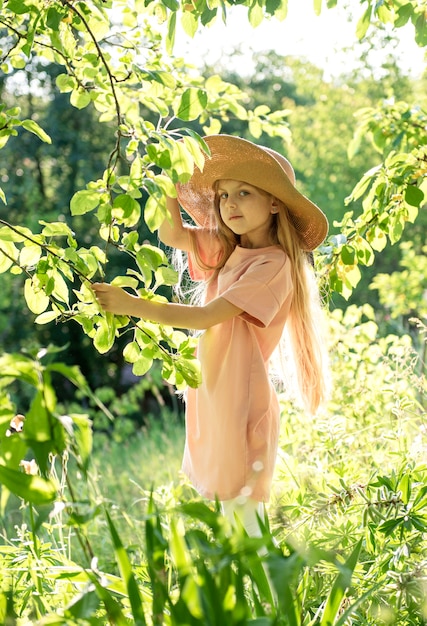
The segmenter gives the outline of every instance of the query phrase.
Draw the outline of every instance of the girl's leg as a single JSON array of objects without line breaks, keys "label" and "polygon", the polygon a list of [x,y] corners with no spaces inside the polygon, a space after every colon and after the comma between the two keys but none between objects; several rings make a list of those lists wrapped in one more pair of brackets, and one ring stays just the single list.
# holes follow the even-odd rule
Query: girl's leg
[{"label": "girl's leg", "polygon": [[238,519],[245,529],[248,535],[252,537],[262,537],[262,532],[260,526],[260,521],[264,522],[266,518],[265,506],[263,502],[259,502],[249,498],[245,499],[244,501],[240,498],[237,498],[221,502],[221,508],[224,516],[227,517],[234,527],[236,524],[236,518]]},{"label": "girl's leg", "polygon": [[[249,498],[244,501],[240,498],[220,502],[223,515],[230,521],[234,527],[238,519],[250,537],[261,537],[262,535],[260,524],[266,522],[266,514],[264,502],[258,502]],[[262,567],[265,574],[273,603],[277,603],[277,596],[268,571],[266,564],[262,562]],[[264,547],[258,551],[259,557],[264,557],[267,553],[267,549]]]}]

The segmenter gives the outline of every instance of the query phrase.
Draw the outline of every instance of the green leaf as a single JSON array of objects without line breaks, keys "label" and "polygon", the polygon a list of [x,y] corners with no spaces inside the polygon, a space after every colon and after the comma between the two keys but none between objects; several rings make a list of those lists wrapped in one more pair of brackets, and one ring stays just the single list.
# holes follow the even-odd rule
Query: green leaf
[{"label": "green leaf", "polygon": [[72,91],[70,98],[71,105],[78,109],[82,109],[88,106],[91,101],[91,97],[89,91],[80,88]]},{"label": "green leaf", "polygon": [[136,225],[140,219],[141,209],[140,205],[137,200],[128,194],[121,194],[116,197],[113,203],[113,208],[112,215],[124,224],[129,227]]},{"label": "green leaf", "polygon": [[31,12],[30,11],[30,7],[26,5],[23,1],[24,0],[9,0],[8,4],[7,5],[8,10],[19,15],[27,13]]},{"label": "green leaf", "polygon": [[355,245],[356,252],[358,261],[363,264],[368,266],[372,265],[374,258],[374,254],[372,248],[366,240],[361,237],[356,240]]},{"label": "green leaf", "polygon": [[378,529],[379,531],[384,533],[386,535],[384,536],[389,536],[393,534],[394,530],[395,530],[400,526],[402,526],[404,522],[404,518],[403,517],[399,517],[394,519],[388,520],[379,526]]},{"label": "green leaf", "polygon": [[353,551],[345,563],[339,566],[340,572],[337,577],[327,598],[320,624],[320,626],[331,626],[333,625],[338,614],[347,589],[350,587],[352,575],[357,564],[362,544],[362,539],[356,545]]},{"label": "green leaf", "polygon": [[[34,38],[36,33],[38,23],[41,18],[41,13],[37,11],[35,19],[32,22],[30,27],[27,31],[26,37],[26,41],[22,47],[22,51],[23,51],[27,58],[30,58],[34,42]],[[31,6],[33,16],[34,16],[36,7],[33,3]]]},{"label": "green leaf", "polygon": [[356,31],[356,35],[359,40],[363,39],[366,34],[369,27],[371,21],[372,7],[369,0],[369,5],[359,20],[357,24]]},{"label": "green leaf", "polygon": [[394,22],[394,26],[397,28],[404,26],[409,20],[413,14],[413,8],[412,4],[408,3],[399,8],[397,12],[397,17]]},{"label": "green leaf", "polygon": [[46,369],[50,372],[55,372],[59,373],[70,381],[74,385],[78,388],[80,392],[89,397],[105,414],[112,422],[114,418],[112,415],[99,399],[92,391],[87,382],[79,367],[75,365],[71,366],[61,362],[55,362],[48,365]]},{"label": "green leaf", "polygon": [[184,141],[184,143],[180,142],[176,142],[173,147],[172,156],[172,169],[174,177],[173,180],[175,182],[179,181],[183,182],[187,182],[192,175],[194,170],[194,161],[200,168],[203,167],[204,161],[204,155],[199,149],[198,153],[193,141],[189,147],[188,141]]},{"label": "green leaf", "polygon": [[129,558],[119,536],[110,516],[106,510],[106,516],[111,538],[112,538],[114,550],[120,573],[127,590],[133,618],[135,626],[146,626],[146,622],[142,603],[142,599],[132,568]]},{"label": "green leaf", "polygon": [[13,230],[7,226],[2,226],[0,229],[0,240],[9,242],[10,241],[18,242],[22,242],[26,241],[26,234],[30,237],[34,234],[28,229],[23,227],[17,227]]},{"label": "green leaf", "polygon": [[348,287],[352,287],[352,288],[356,287],[359,282],[361,278],[361,273],[359,267],[356,265],[352,266],[348,266],[346,269],[344,277],[345,277],[345,283]]},{"label": "green leaf", "polygon": [[386,6],[385,2],[377,2],[375,8],[375,10],[376,14],[381,22],[385,24],[389,23],[394,21],[394,12],[389,9],[388,6]]},{"label": "green leaf", "polygon": [[77,83],[75,78],[66,74],[60,74],[56,79],[56,84],[59,89],[62,93],[73,91],[76,87]]},{"label": "green leaf", "polygon": [[346,204],[348,204],[350,200],[356,200],[362,196],[366,191],[374,179],[379,170],[380,170],[381,166],[376,166],[364,174],[364,175],[356,185],[353,190],[349,198],[346,199]]},{"label": "green leaf", "polygon": [[64,236],[74,238],[75,234],[66,223],[62,222],[45,222],[44,220],[40,220],[39,223],[44,226],[41,234],[47,237],[58,236]]},{"label": "green leaf", "polygon": [[125,616],[118,601],[115,598],[105,587],[104,580],[102,584],[98,581],[93,573],[89,570],[87,574],[91,579],[94,586],[99,597],[104,604],[108,617],[109,624],[113,624],[116,626],[129,626],[129,621]]},{"label": "green leaf", "polygon": [[290,626],[300,626],[301,622],[299,615],[298,601],[294,592],[296,581],[305,563],[304,558],[297,552],[285,557],[273,555],[268,560],[268,571],[277,593],[279,605],[284,615],[286,615],[286,623]]},{"label": "green leaf", "polygon": [[125,359],[128,363],[135,363],[138,359],[140,355],[140,349],[138,344],[136,341],[132,341],[127,344],[123,350],[123,355]]},{"label": "green leaf", "polygon": [[71,383],[81,390],[86,391],[89,389],[88,384],[84,376],[80,370],[78,366],[69,366],[62,362],[55,362],[48,365],[46,369],[51,372],[52,371],[60,374],[64,377],[68,379]]},{"label": "green leaf", "polygon": [[154,359],[150,356],[145,356],[141,353],[138,358],[133,364],[132,371],[135,376],[143,376],[151,367]]},{"label": "green leaf", "polygon": [[3,240],[0,243],[0,273],[6,272],[14,263],[14,259],[18,259],[18,250],[12,242]]},{"label": "green leaf", "polygon": [[281,21],[285,20],[288,14],[288,0],[266,0],[266,12],[274,16],[277,20]]},{"label": "green leaf", "polygon": [[38,314],[42,313],[46,310],[49,305],[50,301],[48,296],[41,289],[34,286],[32,279],[28,278],[25,282],[24,289],[24,296],[28,307],[33,313]]},{"label": "green leaf", "polygon": [[163,285],[167,285],[171,286],[177,284],[179,277],[178,272],[172,268],[168,267],[159,267],[155,272],[155,277],[157,286]]},{"label": "green leaf", "polygon": [[156,270],[160,266],[167,263],[167,259],[165,253],[159,248],[155,246],[148,244],[143,244],[140,248],[137,254],[137,262],[143,264],[148,264],[151,270]]},{"label": "green leaf", "polygon": [[53,282],[51,294],[57,300],[66,304],[70,303],[69,302],[69,292],[67,283],[64,279],[62,275],[59,271],[55,271],[52,275]]},{"label": "green leaf", "polygon": [[59,26],[65,14],[62,10],[60,13],[55,6],[50,6],[47,12],[46,19],[46,23],[48,27],[55,31],[59,30]]},{"label": "green leaf", "polygon": [[94,346],[101,355],[109,351],[112,346],[113,346],[115,338],[115,328],[114,315],[107,313],[105,318],[101,318],[98,323],[98,327],[97,327],[93,342],[94,342]]},{"label": "green leaf", "polygon": [[174,108],[175,113],[180,120],[188,121],[197,119],[205,110],[208,100],[206,90],[193,87],[185,90],[180,99],[176,108]]},{"label": "green leaf", "polygon": [[186,358],[176,362],[175,367],[176,371],[181,374],[184,380],[190,387],[195,388],[201,384],[202,380],[200,365],[200,363],[196,358],[190,359]]},{"label": "green leaf", "polygon": [[198,21],[197,16],[193,13],[195,12],[185,11],[181,18],[181,22],[183,29],[187,35],[193,38],[197,32],[198,26]]},{"label": "green leaf", "polygon": [[40,259],[42,252],[42,248],[35,244],[30,243],[22,248],[19,257],[19,262],[22,267],[30,267],[36,265]]},{"label": "green leaf", "polygon": [[15,379],[19,379],[37,388],[37,385],[39,380],[38,373],[35,369],[32,359],[26,358],[19,354],[9,354],[5,353],[0,356],[0,372],[1,376],[8,377]]},{"label": "green leaf", "polygon": [[415,40],[417,44],[421,47],[425,47],[427,44],[427,21],[425,15],[425,11],[422,11],[419,15],[415,23]]},{"label": "green leaf", "polygon": [[[1,149],[5,146],[8,141],[10,136],[12,135],[12,131],[8,130],[10,129],[5,129],[7,130],[0,131],[0,149]],[[17,132],[13,133],[16,134],[16,133]]]},{"label": "green leaf", "polygon": [[49,135],[33,120],[27,119],[22,122],[22,127],[32,133],[39,137],[43,142],[50,144],[53,143]]},{"label": "green leaf", "polygon": [[90,461],[93,445],[93,435],[91,423],[88,415],[80,414],[71,414],[70,416],[75,427],[74,432],[78,452],[84,468],[87,469]]},{"label": "green leaf", "polygon": [[80,620],[89,619],[95,615],[100,604],[100,599],[96,590],[91,585],[91,590],[86,590],[77,596],[65,607],[64,614],[66,618],[74,618]]},{"label": "green leaf", "polygon": [[176,27],[176,21],[177,19],[176,12],[172,12],[169,17],[168,21],[168,25],[166,39],[166,50],[169,55],[172,55],[175,41]]},{"label": "green leaf", "polygon": [[26,437],[34,442],[51,442],[54,436],[53,429],[53,425],[57,426],[52,416],[56,403],[55,395],[52,386],[46,383],[43,387],[42,391],[38,390],[26,415],[26,420],[24,433]]},{"label": "green leaf", "polygon": [[61,314],[61,311],[57,310],[53,311],[48,311],[40,314],[35,318],[34,322],[37,324],[42,325],[47,324],[53,321],[58,318]]},{"label": "green leaf", "polygon": [[424,193],[420,188],[413,185],[408,185],[405,191],[405,201],[410,205],[415,207],[419,207],[424,199]]},{"label": "green leaf", "polygon": [[393,244],[400,240],[405,225],[404,216],[401,214],[396,214],[393,216],[395,219],[390,220],[389,224],[388,233],[389,238],[391,243]]},{"label": "green leaf", "polygon": [[57,488],[53,481],[45,479],[40,476],[29,475],[19,471],[11,469],[3,465],[0,465],[0,483],[6,486],[8,490],[24,500],[38,505],[50,503],[54,500],[57,494]]},{"label": "green leaf", "polygon": [[264,18],[263,7],[255,1],[249,8],[248,15],[251,26],[255,28],[261,24]]},{"label": "green leaf", "polygon": [[316,15],[320,15],[321,13],[322,4],[322,0],[314,0],[313,3],[314,7],[314,11]]},{"label": "green leaf", "polygon": [[[203,623],[204,613],[203,600],[200,593],[200,587],[196,578],[192,576],[185,576],[182,585],[181,598],[194,620],[195,617],[196,623]],[[205,588],[209,588],[212,587],[212,582],[210,574],[206,576],[204,571],[202,570],[199,575],[203,580]],[[217,615],[220,619],[219,623],[222,623],[221,615]],[[224,598],[223,602],[225,605],[226,599]]]},{"label": "green leaf", "polygon": [[163,4],[173,12],[175,12],[179,10],[179,4],[178,0],[162,0]]},{"label": "green leaf", "polygon": [[414,499],[413,503],[412,508],[413,511],[418,510],[420,510],[426,507],[427,507],[427,485],[424,485],[420,490]]},{"label": "green leaf", "polygon": [[349,623],[349,621],[352,615],[357,608],[365,603],[371,595],[373,595],[384,584],[381,582],[376,584],[371,587],[364,593],[360,596],[348,607],[344,611],[340,616],[339,620],[335,624],[335,626],[344,626]]},{"label": "green leaf", "polygon": [[100,192],[89,190],[81,190],[76,192],[72,198],[70,204],[70,208],[72,216],[78,215],[82,215],[96,208],[100,204],[101,196]]},{"label": "green leaf", "polygon": [[159,228],[163,222],[165,218],[165,214],[162,209],[162,205],[158,198],[150,196],[147,201],[145,205],[144,212],[144,218],[147,225],[151,232],[155,232]]},{"label": "green leaf", "polygon": [[387,237],[381,228],[375,227],[366,232],[366,238],[371,246],[375,251],[380,252],[386,247],[387,243]]},{"label": "green leaf", "polygon": [[192,571],[192,560],[185,539],[185,529],[181,518],[172,517],[170,523],[170,535],[171,533],[170,546],[171,558],[181,578],[187,576]]},{"label": "green leaf", "polygon": [[[190,155],[199,169],[202,169],[204,164],[205,158],[204,150],[208,150],[208,148],[204,141],[200,138],[196,137],[183,137],[182,142]],[[173,156],[173,160],[175,164],[175,157],[180,158],[181,153],[178,149],[177,153],[174,149]],[[165,183],[165,193],[167,193],[167,188]],[[169,185],[171,182],[169,179]]]},{"label": "green leaf", "polygon": [[340,254],[342,262],[346,265],[353,265],[355,260],[355,251],[353,247],[349,245],[345,245],[342,249]]},{"label": "green leaf", "polygon": [[148,505],[145,530],[146,546],[146,550],[148,565],[148,572],[150,577],[153,597],[153,614],[163,614],[163,608],[168,595],[168,591],[162,580],[166,565],[165,561],[166,551],[168,548],[168,542],[164,536],[159,514],[153,500],[153,493],[151,493]]},{"label": "green leaf", "polygon": [[257,139],[261,137],[262,133],[262,125],[259,119],[251,119],[249,122],[249,130],[252,136]]},{"label": "green leaf", "polygon": [[407,472],[402,477],[398,484],[398,488],[402,493],[402,501],[406,504],[408,504],[410,499],[412,489],[411,480],[411,474]]},{"label": "green leaf", "polygon": [[26,59],[21,56],[11,54],[9,58],[11,64],[14,69],[24,69],[26,66]]}]

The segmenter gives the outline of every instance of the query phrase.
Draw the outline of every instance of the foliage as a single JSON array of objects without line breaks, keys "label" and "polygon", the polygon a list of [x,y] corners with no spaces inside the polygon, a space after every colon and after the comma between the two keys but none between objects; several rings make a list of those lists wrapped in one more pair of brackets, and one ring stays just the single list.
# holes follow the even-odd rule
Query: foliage
[{"label": "foliage", "polygon": [[[66,448],[52,457],[47,476],[59,487],[54,505],[39,504],[37,488],[26,491],[27,504],[14,514],[14,523],[4,517],[0,561],[1,617],[15,619],[16,626],[36,624],[181,624],[327,625],[418,626],[425,621],[427,609],[426,561],[423,547],[427,530],[427,477],[425,463],[425,377],[415,371],[415,357],[408,337],[379,337],[372,309],[349,307],[348,312],[336,311],[331,322],[334,382],[330,404],[322,416],[312,422],[282,397],[283,415],[279,464],[271,513],[272,527],[260,538],[247,538],[241,528],[230,532],[229,522],[218,513],[216,506],[205,504],[178,476],[171,482],[167,474],[155,485],[140,472],[141,454],[150,469],[159,455],[178,463],[177,433],[148,454],[148,448],[139,448],[139,456],[110,454],[111,473],[105,473],[106,450],[99,446],[94,463],[90,437],[86,437],[86,455],[82,455],[81,431],[77,428],[66,430]],[[26,434],[38,419],[32,414],[26,419],[23,432],[0,438],[1,444],[29,444]],[[32,384],[25,371],[18,375],[23,384]],[[126,482],[120,475],[125,469],[129,474]]]},{"label": "foliage", "polygon": [[[101,123],[108,123],[114,145],[102,177],[74,193],[70,205],[71,215],[79,218],[95,211],[103,246],[81,247],[70,226],[59,220],[41,221],[41,233],[2,220],[0,243],[1,270],[26,275],[24,296],[39,325],[71,318],[79,323],[100,353],[107,352],[124,329],[132,331],[133,340],[126,346],[124,356],[133,366],[134,374],[141,375],[150,369],[153,359],[162,360],[164,377],[179,387],[185,384],[197,385],[199,374],[193,355],[193,341],[181,333],[148,324],[103,315],[95,304],[90,287],[90,280],[103,278],[111,250],[120,250],[135,260],[127,276],[115,278],[117,283],[153,298],[157,288],[175,283],[176,275],[169,267],[164,253],[141,241],[136,226],[141,218],[141,199],[145,193],[144,219],[151,230],[155,230],[165,217],[165,193],[175,194],[171,179],[159,170],[168,172],[174,183],[190,175],[195,161],[201,165],[203,143],[190,129],[169,131],[173,120],[187,122],[198,118],[210,132],[220,129],[221,120],[231,114],[239,118],[248,119],[248,113],[241,103],[244,93],[214,76],[207,81],[191,76],[179,59],[166,62],[161,54],[161,34],[154,31],[155,17],[162,23],[168,18],[167,4],[152,3],[142,12],[146,21],[140,25],[138,3],[131,9],[125,4],[117,3],[113,8],[122,10],[124,22],[120,32],[111,32],[115,18],[103,3],[83,4],[53,4],[47,7],[42,3],[8,3],[2,10],[2,24],[5,28],[3,69],[25,67],[26,57],[45,60],[66,69],[55,78],[58,90],[70,94],[70,104],[80,110],[93,104]],[[34,120],[20,120],[18,107],[2,108],[2,144],[22,126],[45,141],[51,140]],[[257,122],[260,130],[280,135],[283,131],[281,112],[271,113],[265,108],[251,116],[251,124]],[[157,124],[141,116],[141,108],[156,113]],[[186,132],[182,142],[175,141]]]},{"label": "foliage", "polygon": [[402,2],[399,0],[393,0],[390,2],[375,2],[368,0],[366,8],[357,25],[357,34],[359,38],[363,38],[366,34],[371,22],[376,18],[381,22],[385,24],[391,24],[398,29],[411,21],[415,30],[415,40],[419,46],[423,46],[427,45],[427,33],[425,27],[425,13],[426,5],[425,1],[418,2],[414,0],[407,2]]},{"label": "foliage", "polygon": [[[350,307],[344,312],[336,310],[332,318],[333,392],[328,411],[309,426],[305,418],[286,405],[287,422],[282,429],[282,440],[277,491],[277,517],[272,529],[285,527],[285,537],[297,545],[313,544],[343,549],[353,544],[362,533],[365,538],[364,551],[352,585],[361,591],[373,590],[362,609],[353,617],[353,624],[423,624],[426,598],[425,574],[426,570],[425,553],[422,547],[426,533],[425,400],[425,378],[408,336],[379,337],[372,307]],[[314,588],[321,584],[314,575],[311,582]],[[411,483],[411,487],[408,492],[405,485]],[[379,581],[381,587],[373,589]]]},{"label": "foliage", "polygon": [[[108,409],[95,399],[79,369],[53,360],[54,351],[3,355],[1,362],[0,411],[0,474],[4,541],[0,548],[0,617],[15,624],[234,624],[312,626],[375,625],[420,626],[426,619],[426,563],[422,548],[426,533],[425,376],[416,370],[409,337],[380,337],[371,308],[333,313],[336,332],[333,348],[335,377],[334,394],[325,415],[312,424],[284,398],[280,476],[272,526],[281,547],[275,545],[267,528],[261,539],[248,539],[239,528],[232,533],[218,512],[200,501],[182,481],[171,489],[141,487],[141,509],[120,509],[104,495],[108,487],[92,476],[93,432],[89,414],[63,410],[55,394],[54,376],[60,375],[108,414]],[[74,320],[102,354],[108,352],[119,337],[129,339],[123,353],[136,375],[145,374],[158,359],[164,378],[178,387],[199,384],[193,339],[172,329],[102,313],[93,298],[91,281],[105,278],[111,253],[120,252],[133,266],[115,282],[147,298],[164,299],[161,290],[177,280],[164,253],[143,238],[136,228],[142,219],[153,233],[166,216],[164,194],[174,194],[174,183],[187,180],[196,165],[202,166],[208,150],[200,135],[219,132],[231,118],[247,125],[255,140],[266,134],[274,142],[289,140],[286,109],[272,110],[263,104],[248,111],[245,92],[214,74],[206,80],[181,60],[169,56],[179,21],[190,35],[236,4],[246,5],[252,26],[265,17],[285,18],[288,2],[266,0],[230,2],[184,2],[174,0],[85,2],[8,0],[0,3],[2,72],[47,65],[57,68],[56,87],[79,112],[91,106],[111,148],[101,172],[75,189],[56,219],[42,219],[33,227],[0,220],[0,271],[24,279],[24,297],[38,324]],[[361,138],[369,138],[381,162],[356,185],[348,200],[362,200],[363,211],[359,218],[348,212],[316,259],[325,282],[338,293],[348,298],[360,277],[359,265],[371,265],[376,252],[400,239],[406,224],[415,220],[425,198],[426,142],[422,132],[427,118],[423,105],[388,101],[360,112],[360,127],[349,149],[352,155],[362,148]],[[357,30],[362,38],[375,18],[399,28],[411,20],[419,45],[425,45],[425,2],[368,2]],[[6,102],[0,108],[0,148],[23,131],[48,144],[52,139],[32,114]],[[81,244],[68,219],[69,211],[73,220],[99,230],[99,242]],[[20,507],[14,514],[15,527],[8,523],[8,513],[17,497]]]},{"label": "foliage", "polygon": [[369,266],[374,262],[375,252],[381,252],[389,242],[393,244],[400,240],[406,224],[415,222],[427,191],[427,138],[418,131],[426,124],[427,114],[421,107],[412,107],[403,102],[382,104],[377,110],[363,110],[359,112],[360,121],[359,128],[349,149],[355,151],[362,137],[368,135],[376,149],[382,154],[384,161],[367,172],[358,183],[348,198],[348,203],[363,197],[363,213],[354,220],[352,211],[347,213],[338,225],[341,233],[330,238],[323,250],[323,270],[331,288],[348,297],[361,278],[359,265]]},{"label": "foliage", "polygon": [[[158,298],[157,288],[172,285],[177,280],[163,253],[142,241],[136,227],[142,219],[153,232],[166,217],[165,194],[175,195],[174,183],[188,179],[195,164],[201,166],[208,149],[191,124],[197,123],[205,133],[219,132],[230,116],[247,124],[252,137],[259,138],[263,132],[277,140],[288,141],[287,109],[271,111],[264,103],[249,111],[245,106],[245,92],[215,74],[206,79],[189,69],[182,60],[167,56],[162,45],[166,28],[166,51],[172,53],[178,15],[185,31],[190,34],[210,23],[221,9],[225,20],[227,3],[134,2],[49,3],[9,0],[1,9],[3,72],[44,64],[59,68],[55,81],[60,93],[69,94],[71,106],[81,111],[91,106],[110,134],[111,150],[104,172],[74,193],[69,204],[72,218],[98,221],[101,245],[81,246],[70,225],[59,218],[40,221],[40,232],[3,220],[0,232],[0,271],[25,275],[24,296],[39,325],[71,319],[78,322],[101,354],[110,350],[118,337],[130,337],[123,354],[137,376],[146,373],[155,359],[162,362],[164,378],[177,386],[198,385],[198,370],[192,354],[193,344],[185,335],[147,323],[102,314],[93,301],[90,281],[103,279],[111,251],[119,251],[132,258],[134,266],[114,281],[143,296]],[[320,262],[324,282],[347,299],[360,279],[359,265],[372,265],[375,251],[382,250],[388,237],[392,243],[400,239],[406,221],[414,221],[424,197],[425,146],[418,130],[425,125],[425,113],[403,102],[363,111],[360,128],[350,150],[356,153],[361,135],[371,134],[374,146],[382,153],[383,163],[366,174],[348,199],[355,200],[364,195],[364,212],[355,220],[349,212],[340,223],[341,234],[332,236],[321,251]],[[415,25],[419,44],[423,42],[419,3],[377,4],[368,3],[358,34],[363,37],[373,16],[399,27],[411,19]],[[52,140],[35,119],[20,117],[19,107],[2,105],[1,141],[3,147],[20,128],[33,134],[46,143]],[[255,26],[267,15],[285,18],[287,2],[240,2],[248,7],[250,23]]]},{"label": "foliage", "polygon": [[[51,502],[56,496],[57,486],[48,476],[49,471],[48,462],[51,455],[62,455],[67,448],[69,437],[74,437],[79,446],[78,455],[83,466],[87,466],[92,442],[92,437],[89,419],[84,415],[60,415],[57,411],[57,400],[52,380],[54,374],[61,375],[78,388],[87,397],[92,397],[105,411],[112,420],[111,415],[93,394],[77,367],[69,367],[60,362],[52,361],[52,354],[56,350],[41,350],[38,354],[32,355],[3,354],[0,358],[1,417],[0,421],[1,429],[0,472],[1,482],[6,488],[24,499],[40,504]],[[40,478],[21,472],[19,467],[26,454],[27,449],[31,449],[41,474]],[[17,401],[4,389],[10,389],[17,380],[21,386],[29,385],[33,391],[27,408],[23,408],[24,391],[18,387],[15,392]],[[25,433],[17,440],[11,436],[15,431],[22,432],[25,422]],[[3,508],[7,500],[3,494]],[[14,425],[17,419],[18,426]]]}]

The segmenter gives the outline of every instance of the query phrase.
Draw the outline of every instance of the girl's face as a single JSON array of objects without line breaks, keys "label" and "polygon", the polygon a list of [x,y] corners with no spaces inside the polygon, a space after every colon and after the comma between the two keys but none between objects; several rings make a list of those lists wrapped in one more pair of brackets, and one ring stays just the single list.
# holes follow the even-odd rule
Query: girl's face
[{"label": "girl's face", "polygon": [[224,179],[217,182],[217,193],[219,201],[219,212],[224,223],[233,233],[240,237],[240,246],[250,248],[260,248],[272,245],[271,234],[271,227],[274,215],[279,209],[276,199],[262,190],[249,184],[239,181]]}]

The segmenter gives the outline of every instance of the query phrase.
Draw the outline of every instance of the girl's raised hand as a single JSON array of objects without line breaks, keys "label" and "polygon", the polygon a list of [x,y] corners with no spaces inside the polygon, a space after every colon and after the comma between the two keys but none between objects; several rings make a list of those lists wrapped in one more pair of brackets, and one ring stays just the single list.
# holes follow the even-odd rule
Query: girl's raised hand
[{"label": "girl's raised hand", "polygon": [[138,299],[119,287],[106,283],[95,283],[91,286],[102,309],[108,312],[119,315],[128,315],[130,316],[134,314],[135,303]]}]

